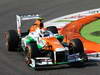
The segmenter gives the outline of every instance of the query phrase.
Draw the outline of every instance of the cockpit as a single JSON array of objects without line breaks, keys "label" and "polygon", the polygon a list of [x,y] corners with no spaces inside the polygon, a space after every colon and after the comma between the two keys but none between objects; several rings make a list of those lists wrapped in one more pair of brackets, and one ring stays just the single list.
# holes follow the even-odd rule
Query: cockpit
[{"label": "cockpit", "polygon": [[47,30],[43,32],[42,35],[44,37],[53,37],[55,35],[50,31]]}]

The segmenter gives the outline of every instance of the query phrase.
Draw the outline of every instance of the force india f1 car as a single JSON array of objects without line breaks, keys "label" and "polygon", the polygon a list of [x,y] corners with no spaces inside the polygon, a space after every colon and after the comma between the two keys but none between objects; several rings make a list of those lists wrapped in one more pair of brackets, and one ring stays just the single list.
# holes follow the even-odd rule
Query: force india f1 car
[{"label": "force india f1 car", "polygon": [[17,21],[17,30],[8,30],[6,33],[6,45],[8,49],[8,51],[14,51],[19,50],[23,52],[25,56],[25,60],[27,64],[33,68],[35,68],[39,66],[50,65],[63,64],[67,64],[79,62],[83,62],[87,61],[87,57],[85,53],[84,52],[83,44],[82,44],[81,40],[76,38],[77,39],[70,40],[70,42],[69,43],[63,42],[63,38],[64,38],[63,36],[59,34],[57,28],[55,26],[51,26],[47,27],[45,31],[41,33],[37,36],[36,32],[31,32],[31,33],[27,31],[28,32],[21,32],[21,28],[22,22],[20,22],[24,20],[27,21],[25,20],[37,19],[41,18],[40,16],[36,15],[30,15],[22,16],[16,15]]}]

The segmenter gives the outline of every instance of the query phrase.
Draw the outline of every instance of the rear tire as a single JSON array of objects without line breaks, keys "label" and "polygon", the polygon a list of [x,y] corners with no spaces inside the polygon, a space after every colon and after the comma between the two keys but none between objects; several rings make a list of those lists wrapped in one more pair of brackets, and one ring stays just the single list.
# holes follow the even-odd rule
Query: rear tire
[{"label": "rear tire", "polygon": [[10,51],[17,51],[19,41],[19,37],[16,31],[14,30],[10,30],[6,32],[5,33],[6,46],[9,52]]},{"label": "rear tire", "polygon": [[57,34],[58,33],[58,29],[54,26],[50,26],[46,28],[48,29],[47,30],[51,31],[52,33]]}]

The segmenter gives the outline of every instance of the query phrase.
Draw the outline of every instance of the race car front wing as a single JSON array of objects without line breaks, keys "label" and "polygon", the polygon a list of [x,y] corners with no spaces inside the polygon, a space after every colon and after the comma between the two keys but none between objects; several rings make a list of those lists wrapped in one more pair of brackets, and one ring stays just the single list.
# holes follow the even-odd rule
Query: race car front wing
[{"label": "race car front wing", "polygon": [[55,59],[57,60],[53,62],[53,61],[54,60],[49,57],[36,57],[35,59],[31,59],[32,63],[28,65],[31,66],[33,68],[37,67],[38,66],[50,65],[54,65],[65,64],[76,62],[82,62],[84,60],[79,57],[79,53],[75,53],[77,54],[68,55],[64,55],[66,56],[65,59],[59,61],[59,58]]}]

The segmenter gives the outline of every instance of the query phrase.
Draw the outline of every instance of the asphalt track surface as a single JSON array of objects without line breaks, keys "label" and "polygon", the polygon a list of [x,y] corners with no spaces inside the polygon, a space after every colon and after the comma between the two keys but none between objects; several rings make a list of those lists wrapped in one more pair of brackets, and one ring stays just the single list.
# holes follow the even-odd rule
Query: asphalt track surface
[{"label": "asphalt track surface", "polygon": [[35,71],[27,66],[26,65],[24,62],[24,57],[22,56],[18,53],[12,52],[8,52],[4,45],[3,32],[4,32],[10,29],[16,29],[16,20],[15,15],[18,14],[29,14],[38,13],[42,15],[44,17],[46,17],[46,19],[45,21],[58,17],[69,14],[76,12],[82,11],[90,9],[99,8],[100,6],[100,0],[1,0],[0,3],[0,75],[100,75],[100,62],[92,62],[87,65],[86,65],[83,67],[65,67],[65,66],[62,68],[47,69],[43,70]]}]

